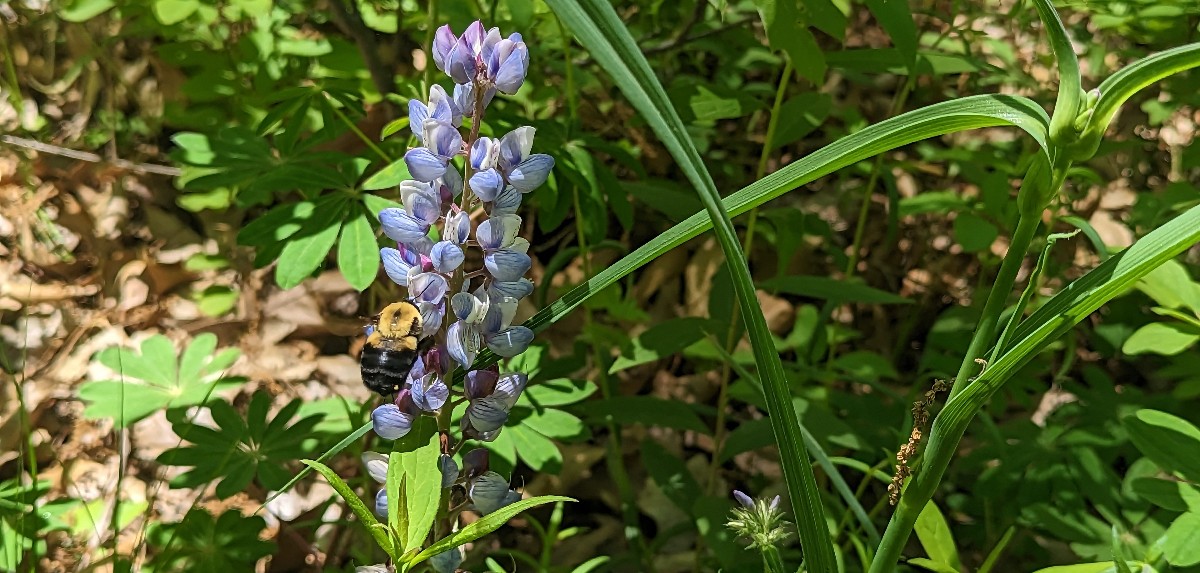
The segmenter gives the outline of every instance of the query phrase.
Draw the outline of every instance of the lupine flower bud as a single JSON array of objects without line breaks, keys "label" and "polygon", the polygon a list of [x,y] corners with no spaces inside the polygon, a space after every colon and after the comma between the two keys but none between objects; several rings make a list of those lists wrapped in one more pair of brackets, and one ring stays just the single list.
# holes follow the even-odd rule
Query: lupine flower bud
[{"label": "lupine flower bud", "polygon": [[388,456],[384,454],[376,452],[364,452],[361,457],[369,476],[378,483],[385,483],[387,474],[388,464]]}]

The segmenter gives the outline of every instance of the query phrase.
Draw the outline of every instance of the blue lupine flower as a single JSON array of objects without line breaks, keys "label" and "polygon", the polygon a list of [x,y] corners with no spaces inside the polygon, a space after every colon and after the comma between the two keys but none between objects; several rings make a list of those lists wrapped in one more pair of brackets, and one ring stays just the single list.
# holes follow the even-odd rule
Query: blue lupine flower
[{"label": "blue lupine flower", "polygon": [[372,412],[373,430],[382,438],[390,440],[399,439],[408,433],[411,429],[416,417],[420,415],[420,411],[412,401],[411,391],[406,388],[400,391],[393,402],[384,404],[376,408]]},{"label": "blue lupine flower", "polygon": [[443,87],[435,84],[431,89],[428,103],[415,99],[409,100],[409,122],[410,128],[418,140],[423,142],[424,134],[424,124],[426,120],[432,119],[458,127],[462,122],[462,112],[457,103],[447,93]]},{"label": "blue lupine flower", "polygon": [[[513,94],[521,88],[529,68],[528,48],[520,34],[502,35],[476,21],[457,37],[447,25],[437,29],[431,49],[433,64],[455,80],[452,92],[438,85],[431,87],[427,101],[409,101],[409,124],[420,145],[403,155],[412,178],[399,184],[400,206],[381,210],[379,217],[384,234],[397,244],[380,249],[382,264],[389,279],[408,290],[408,297],[421,311],[423,346],[395,400],[372,411],[375,432],[387,440],[406,436],[419,416],[436,414],[451,403],[449,381],[458,367],[469,369],[484,346],[496,354],[510,359],[525,350],[534,338],[531,329],[513,324],[520,300],[534,293],[534,283],[524,276],[532,267],[528,241],[519,236],[522,220],[517,214],[526,194],[546,181],[555,161],[548,155],[532,153],[535,129],[521,126],[500,137],[479,137],[463,141],[462,117],[473,117],[475,126],[481,125],[487,107],[497,93]],[[529,379],[524,373],[503,373],[495,366],[467,371],[464,391],[468,404],[462,419],[463,438],[492,441],[501,432]],[[448,451],[453,451],[445,433],[438,465],[443,489],[463,483],[471,508],[485,515],[522,498],[503,476],[488,469],[487,449],[474,449],[463,455],[461,471]],[[369,474],[380,483],[386,480],[388,456],[373,453],[362,456]],[[462,561],[462,552],[454,549],[431,558],[436,571],[453,571]],[[465,153],[470,176],[467,186],[451,160]],[[387,495],[381,491],[376,496],[376,511],[386,515]]]},{"label": "blue lupine flower", "polygon": [[434,570],[438,573],[455,573],[463,560],[463,555],[461,547],[456,547],[430,557],[429,561]]},{"label": "blue lupine flower", "polygon": [[439,456],[438,466],[442,476],[441,485],[443,489],[451,487],[457,481],[459,474],[459,469],[452,456],[445,454]]},{"label": "blue lupine flower", "polygon": [[468,489],[468,496],[471,501],[471,507],[482,515],[486,515],[495,511],[520,499],[520,494],[510,489],[508,480],[496,472],[489,471],[470,481]]},{"label": "blue lupine flower", "polygon": [[375,497],[374,510],[375,513],[378,517],[386,519],[388,514],[388,502],[386,489],[380,489]]},{"label": "blue lupine flower", "polygon": [[422,182],[432,182],[445,174],[450,160],[462,150],[462,137],[457,128],[448,123],[442,122],[431,118],[424,121],[422,140],[424,146],[411,149],[404,155],[404,160],[410,172],[415,179]]},{"label": "blue lupine flower", "polygon": [[369,476],[378,483],[385,483],[387,474],[388,464],[388,456],[381,453],[368,451],[362,454],[361,459],[367,470]]}]

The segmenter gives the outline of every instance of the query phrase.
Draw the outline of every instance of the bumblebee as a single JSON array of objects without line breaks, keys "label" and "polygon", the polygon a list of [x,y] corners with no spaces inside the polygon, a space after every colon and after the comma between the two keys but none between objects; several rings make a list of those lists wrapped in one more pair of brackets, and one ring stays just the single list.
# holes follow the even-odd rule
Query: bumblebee
[{"label": "bumblebee", "polygon": [[426,349],[433,338],[421,339],[423,327],[421,311],[409,299],[387,305],[372,321],[368,328],[368,336],[360,358],[361,373],[364,385],[371,390],[384,396],[398,392],[402,388],[419,353]]}]

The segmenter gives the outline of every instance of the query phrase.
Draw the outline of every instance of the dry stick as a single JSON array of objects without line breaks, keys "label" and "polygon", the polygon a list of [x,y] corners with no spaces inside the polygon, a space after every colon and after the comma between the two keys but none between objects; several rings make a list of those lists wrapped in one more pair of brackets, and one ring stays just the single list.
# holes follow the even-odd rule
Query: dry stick
[{"label": "dry stick", "polygon": [[15,146],[34,150],[39,152],[51,154],[89,162],[108,164],[118,168],[144,174],[149,173],[177,177],[182,174],[182,170],[175,167],[145,163],[137,163],[117,158],[107,159],[98,154],[76,150],[39,142],[35,140],[6,135],[0,135],[0,142]]}]

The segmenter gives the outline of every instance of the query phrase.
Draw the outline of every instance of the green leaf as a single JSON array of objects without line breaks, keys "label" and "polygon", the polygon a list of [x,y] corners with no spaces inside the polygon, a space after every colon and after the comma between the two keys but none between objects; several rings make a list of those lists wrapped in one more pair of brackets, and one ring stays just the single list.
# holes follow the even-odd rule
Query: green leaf
[{"label": "green leaf", "polygon": [[389,164],[374,174],[365,181],[362,186],[364,190],[377,190],[390,188],[398,186],[404,180],[413,179],[404,160],[400,159]]},{"label": "green leaf", "polygon": [[1084,160],[1092,157],[1098,148],[1105,132],[1121,106],[1137,92],[1165,78],[1185,70],[1200,66],[1200,43],[1192,43],[1149,56],[1122,68],[1106,78],[1099,86],[1100,97],[1077,143],[1070,147],[1071,159]]},{"label": "green leaf", "polygon": [[[1033,573],[1117,573],[1117,570],[1112,561],[1107,562],[1091,563],[1087,563],[1063,566],[1058,566],[1040,569]],[[1138,568],[1139,572],[1144,571],[1141,563],[1133,562]]]},{"label": "green leaf", "polygon": [[[808,155],[763,178],[725,198],[724,204],[731,215],[739,215],[828,174],[878,154],[916,141],[964,130],[1005,125],[1020,127],[1032,136],[1045,153],[1047,116],[1037,104],[1023,97],[998,95],[979,95],[937,104],[909,112],[862,129]],[[654,259],[712,228],[712,223],[705,212],[695,214],[652,239],[535,314],[524,325],[539,332],[571,313],[578,305]]]},{"label": "green leaf", "polygon": [[933,502],[928,502],[918,517],[914,529],[922,546],[932,561],[945,565],[944,569],[957,572],[961,571],[962,567],[952,534],[946,521],[939,509]]},{"label": "green leaf", "polygon": [[193,295],[199,309],[204,314],[211,317],[220,317],[234,308],[238,298],[238,292],[230,287],[221,285],[212,285]]},{"label": "green leaf", "polygon": [[[237,240],[239,245],[263,246],[283,241],[300,230],[316,211],[317,203],[306,201],[294,203],[288,203],[275,207],[262,216],[255,219],[242,228],[238,233]],[[319,202],[323,209],[328,207],[328,199]]]},{"label": "green leaf", "polygon": [[991,223],[976,215],[969,213],[961,213],[954,219],[953,226],[957,241],[966,252],[977,252],[987,250],[999,235],[999,230]]},{"label": "green leaf", "polygon": [[715,325],[712,320],[696,317],[686,317],[660,322],[630,341],[630,351],[617,358],[610,367],[609,375],[639,365],[655,361],[672,355],[681,351],[692,344],[704,338],[714,331]]},{"label": "green leaf", "polygon": [[514,516],[528,509],[549,503],[560,502],[575,502],[572,498],[551,495],[525,499],[504,507],[491,513],[434,543],[414,557],[406,561],[410,566],[418,564],[436,555],[480,538],[496,530]]},{"label": "green leaf", "polygon": [[[597,386],[592,381],[561,378],[530,385],[519,399],[518,404],[539,407],[562,406],[582,401],[596,392]],[[516,371],[529,372],[529,369],[511,365]]]},{"label": "green leaf", "polygon": [[347,203],[344,196],[339,195],[338,199],[316,211],[311,218],[307,219],[297,233],[289,238],[279,255],[279,262],[275,272],[276,283],[282,288],[289,289],[296,286],[322,265],[334,245],[342,224],[342,219]]},{"label": "green leaf", "polygon": [[944,563],[930,559],[924,558],[913,558],[906,561],[909,564],[937,573],[961,573],[960,571]]},{"label": "green leaf", "polygon": [[84,413],[89,418],[112,418],[118,427],[125,427],[159,410],[186,407],[204,403],[216,386],[237,384],[245,381],[240,378],[218,378],[218,374],[232,363],[238,355],[237,349],[229,349],[213,355],[217,338],[209,332],[197,336],[178,358],[170,340],[159,334],[144,340],[139,352],[117,347],[107,348],[96,354],[96,360],[122,376],[119,380],[86,381],[79,389],[79,397],[87,403]]},{"label": "green leaf", "polygon": [[[392,525],[400,539],[402,553],[407,553],[422,546],[434,522],[441,500],[441,474],[437,464],[440,448],[436,420],[427,416],[418,417],[409,433],[395,442],[389,459],[388,488],[389,492],[403,492],[396,498],[403,503],[403,509],[389,516]],[[392,511],[392,499],[389,493],[389,512]]]},{"label": "green leaf", "polygon": [[824,55],[808,27],[808,22],[802,11],[799,0],[755,0],[754,3],[758,9],[764,25],[770,47],[775,50],[785,52],[798,73],[815,84],[820,84],[825,72]]},{"label": "green leaf", "polygon": [[1128,337],[1121,348],[1124,353],[1132,355],[1151,353],[1169,356],[1179,354],[1196,343],[1200,338],[1195,329],[1183,324],[1176,323],[1156,322],[1140,327]]},{"label": "green leaf", "polygon": [[553,474],[557,474],[561,471],[563,461],[562,454],[554,443],[542,434],[524,425],[515,425],[507,428],[507,432],[515,445],[517,453],[526,464],[536,471],[543,471]]},{"label": "green leaf", "polygon": [[1155,410],[1144,409],[1122,419],[1122,423],[1130,434],[1130,439],[1139,450],[1165,470],[1182,474],[1187,480],[1200,484],[1200,429],[1186,420],[1167,413]]},{"label": "green leaf", "polygon": [[1074,124],[1083,102],[1083,92],[1078,61],[1068,34],[1050,0],[1034,0],[1034,4],[1049,38],[1049,42],[1057,62],[1059,82],[1057,97],[1049,129],[1051,140],[1060,145],[1064,145],[1075,140]]},{"label": "green leaf", "polygon": [[338,246],[338,263],[340,271],[353,288],[361,292],[367,288],[377,276],[380,265],[380,253],[374,232],[368,214],[356,208],[356,213],[344,221]]},{"label": "green leaf", "polygon": [[775,134],[771,142],[772,150],[776,149],[795,142],[807,135],[821,125],[828,116],[832,106],[832,98],[827,94],[816,92],[805,92],[792,97],[781,106]]},{"label": "green leaf", "polygon": [[539,411],[534,411],[527,417],[521,418],[521,424],[547,437],[562,440],[576,439],[586,435],[586,428],[581,420],[574,415],[558,409],[549,408]]},{"label": "green leaf", "polygon": [[59,16],[64,20],[68,22],[83,22],[91,19],[107,11],[116,5],[114,0],[74,0],[58,11]]},{"label": "green leaf", "polygon": [[373,512],[333,470],[320,462],[304,459],[302,463],[321,474],[341,497],[345,500],[356,517],[362,522],[381,549],[385,551],[393,561],[399,561],[399,555],[395,553],[386,527],[377,520]]},{"label": "green leaf", "polygon": [[912,304],[911,300],[894,294],[867,286],[856,280],[835,279],[830,277],[794,275],[772,279],[761,283],[762,287],[773,292],[788,294],[831,301],[836,304],[853,303],[882,304]]},{"label": "green leaf", "polygon": [[154,0],[152,7],[155,17],[164,25],[172,25],[181,22],[194,13],[200,6],[199,0]]},{"label": "green leaf", "polygon": [[1189,567],[1200,563],[1200,512],[1193,511],[1181,515],[1173,521],[1160,541],[1163,553],[1169,563],[1178,567]]},{"label": "green leaf", "polygon": [[1172,309],[1185,307],[1200,315],[1200,285],[1193,281],[1184,266],[1177,261],[1168,261],[1137,283],[1137,289],[1143,292],[1161,306]]},{"label": "green leaf", "polygon": [[1200,511],[1200,490],[1195,486],[1185,482],[1148,477],[1141,477],[1132,481],[1132,489],[1135,494],[1158,506],[1171,511],[1181,512],[1189,510]]},{"label": "green leaf", "polygon": [[913,20],[908,0],[867,0],[866,4],[877,22],[883,27],[890,37],[893,45],[903,57],[910,74],[915,72],[916,61],[919,44],[918,30]]}]

